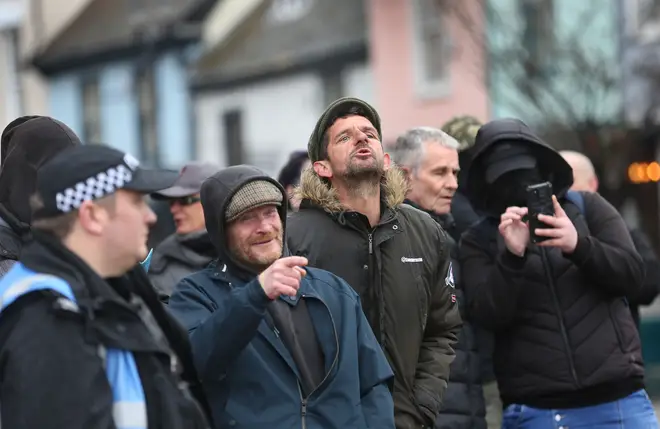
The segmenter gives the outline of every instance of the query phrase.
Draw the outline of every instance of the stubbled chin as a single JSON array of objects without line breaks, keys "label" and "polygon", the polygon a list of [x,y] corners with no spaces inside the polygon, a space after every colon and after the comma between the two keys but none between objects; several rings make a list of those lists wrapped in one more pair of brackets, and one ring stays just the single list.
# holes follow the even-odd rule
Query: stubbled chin
[{"label": "stubbled chin", "polygon": [[261,263],[266,263],[270,264],[276,260],[281,256],[282,252],[282,247],[277,241],[273,241],[266,244],[258,245],[253,246],[252,251],[253,255],[252,256]]}]

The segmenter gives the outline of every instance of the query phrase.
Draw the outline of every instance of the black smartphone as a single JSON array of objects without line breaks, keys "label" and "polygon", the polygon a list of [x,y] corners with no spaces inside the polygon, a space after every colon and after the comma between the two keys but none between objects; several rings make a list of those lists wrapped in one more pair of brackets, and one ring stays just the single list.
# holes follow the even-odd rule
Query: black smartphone
[{"label": "black smartphone", "polygon": [[527,202],[528,214],[527,218],[529,222],[530,240],[533,243],[540,243],[550,238],[548,237],[542,237],[535,234],[536,228],[550,228],[547,224],[538,220],[538,215],[543,214],[551,216],[554,215],[554,208],[552,198],[553,192],[552,185],[549,181],[537,184],[526,187],[527,195]]}]

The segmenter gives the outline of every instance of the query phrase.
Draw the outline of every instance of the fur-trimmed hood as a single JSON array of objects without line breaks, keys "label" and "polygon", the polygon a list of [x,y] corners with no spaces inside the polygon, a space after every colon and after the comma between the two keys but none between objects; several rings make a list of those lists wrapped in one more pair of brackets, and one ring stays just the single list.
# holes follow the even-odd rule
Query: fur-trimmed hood
[{"label": "fur-trimmed hood", "polygon": [[[297,197],[318,206],[331,213],[341,212],[345,210],[342,206],[337,196],[335,189],[326,184],[322,180],[312,168],[308,168],[302,172],[300,184],[295,191]],[[403,172],[397,166],[391,166],[386,172],[381,181],[381,189],[382,195],[388,208],[395,208],[404,202],[406,194],[408,190],[408,185]]]}]

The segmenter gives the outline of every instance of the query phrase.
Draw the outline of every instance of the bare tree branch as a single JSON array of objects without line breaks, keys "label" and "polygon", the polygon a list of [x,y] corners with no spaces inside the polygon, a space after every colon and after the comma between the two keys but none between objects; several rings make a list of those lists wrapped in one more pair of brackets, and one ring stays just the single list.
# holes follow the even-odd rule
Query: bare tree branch
[{"label": "bare tree branch", "polygon": [[[597,124],[604,121],[604,114],[613,108],[607,103],[616,90],[620,79],[618,72],[611,64],[611,57],[587,42],[584,36],[595,27],[596,14],[586,7],[577,18],[575,27],[560,32],[553,28],[538,42],[548,49],[544,53],[531,52],[520,24],[522,17],[510,16],[511,13],[522,13],[516,9],[505,16],[490,6],[488,0],[444,0],[448,15],[472,38],[468,42],[488,53],[489,75],[496,81],[488,83],[491,93],[496,92],[500,102],[524,119],[535,113],[543,122],[561,124],[579,134],[585,130],[584,124]],[[487,23],[481,21],[480,17],[487,17]],[[658,87],[660,90],[660,73],[658,73]]]}]

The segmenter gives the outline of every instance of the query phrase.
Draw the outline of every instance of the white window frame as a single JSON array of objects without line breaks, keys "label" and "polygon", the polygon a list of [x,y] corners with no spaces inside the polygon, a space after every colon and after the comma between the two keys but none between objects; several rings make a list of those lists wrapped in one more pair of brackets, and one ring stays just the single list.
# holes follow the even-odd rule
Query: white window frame
[{"label": "white window frame", "polygon": [[421,1],[434,1],[432,0],[409,0],[411,5],[410,19],[412,38],[412,60],[415,92],[418,97],[424,99],[435,99],[448,97],[451,93],[451,71],[453,60],[453,43],[449,23],[447,17],[442,17],[442,22],[438,22],[439,30],[443,32],[443,37],[447,45],[448,59],[446,72],[443,78],[434,81],[428,79],[425,74],[426,68],[425,41],[424,26]]}]

